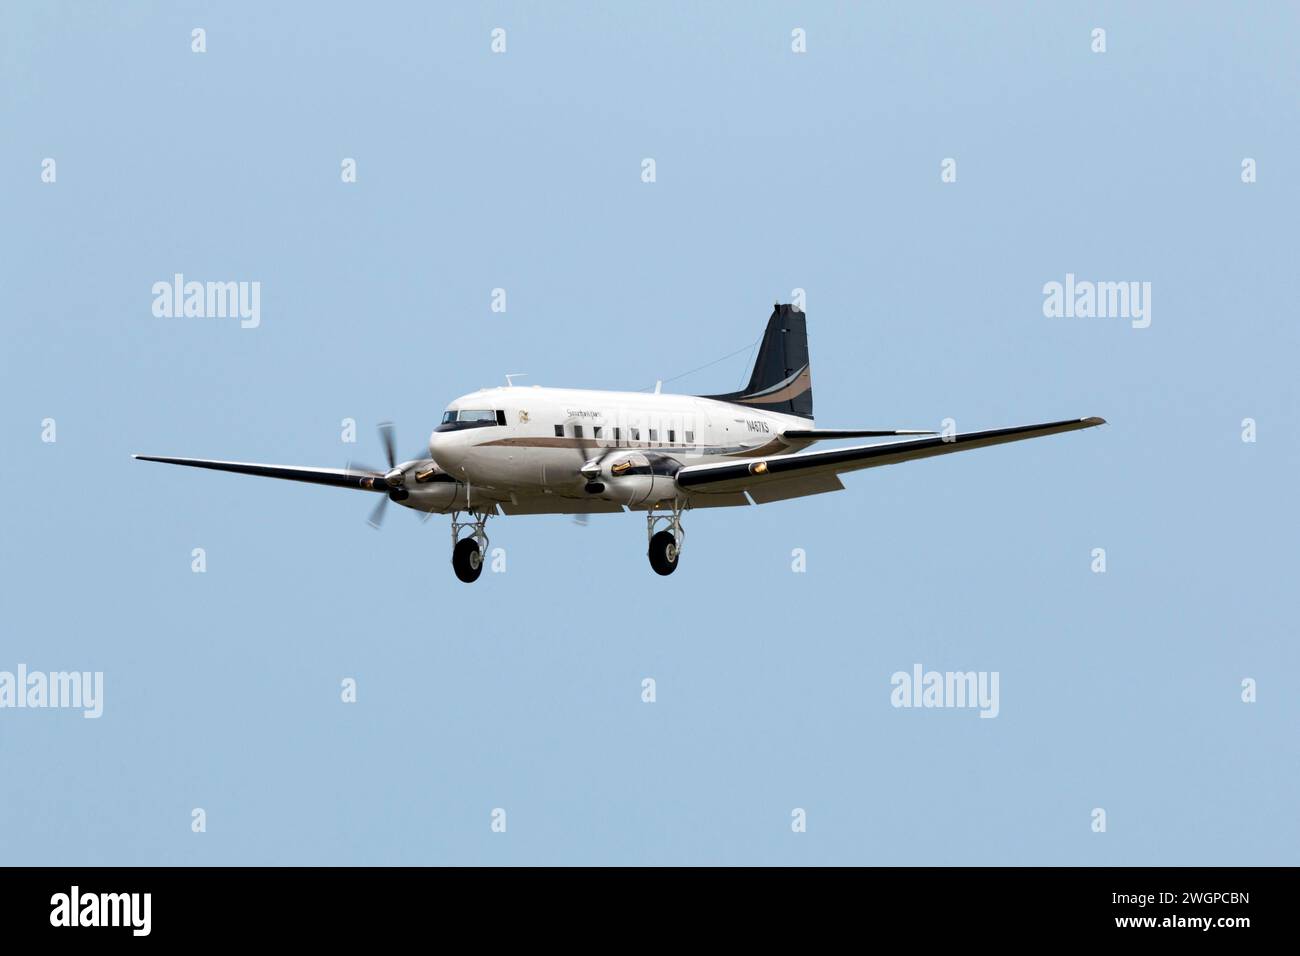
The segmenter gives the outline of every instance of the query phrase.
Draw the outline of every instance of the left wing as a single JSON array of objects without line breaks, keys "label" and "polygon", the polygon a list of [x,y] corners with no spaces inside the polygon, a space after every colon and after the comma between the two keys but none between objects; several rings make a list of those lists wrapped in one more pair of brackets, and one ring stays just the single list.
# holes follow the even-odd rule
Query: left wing
[{"label": "left wing", "polygon": [[388,485],[381,473],[360,469],[331,469],[186,458],[159,457],[134,454],[133,459],[189,466],[251,475],[284,479],[371,491],[388,491]]},{"label": "left wing", "polygon": [[[1079,419],[974,432],[968,434],[871,445],[865,445],[750,459],[737,462],[709,463],[684,467],[676,473],[677,484],[686,492],[703,494],[749,492],[757,502],[837,490],[840,486],[836,476],[842,473],[1092,427],[1106,423],[1101,417]],[[790,494],[780,493],[783,486]]]}]

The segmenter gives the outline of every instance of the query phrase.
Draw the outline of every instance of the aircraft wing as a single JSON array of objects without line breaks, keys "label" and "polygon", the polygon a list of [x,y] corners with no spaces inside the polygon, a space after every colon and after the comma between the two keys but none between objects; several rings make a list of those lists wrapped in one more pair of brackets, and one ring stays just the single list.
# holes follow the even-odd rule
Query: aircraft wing
[{"label": "aircraft wing", "polygon": [[364,490],[386,491],[388,487],[381,473],[360,469],[327,469],[293,466],[185,458],[159,457],[135,454],[131,457],[139,460],[165,463],[217,470],[257,476],[269,477]]},{"label": "aircraft wing", "polygon": [[852,429],[812,429],[788,429],[780,433],[781,437],[796,440],[819,440],[866,437],[910,436],[936,434],[928,430],[874,430]]},{"label": "aircraft wing", "polygon": [[758,503],[842,489],[837,476],[847,472],[1093,427],[1106,423],[1099,417],[1086,418],[973,432],[954,436],[837,448],[820,451],[744,459],[736,462],[709,463],[684,467],[676,475],[677,485],[692,495],[748,493]]}]

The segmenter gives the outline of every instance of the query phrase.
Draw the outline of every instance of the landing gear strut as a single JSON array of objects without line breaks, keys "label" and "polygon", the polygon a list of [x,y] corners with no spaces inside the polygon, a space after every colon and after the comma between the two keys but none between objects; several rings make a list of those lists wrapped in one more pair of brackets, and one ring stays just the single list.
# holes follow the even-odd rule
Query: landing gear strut
[{"label": "landing gear strut", "polygon": [[[482,571],[483,560],[489,544],[485,529],[488,514],[473,513],[473,521],[460,521],[461,512],[452,512],[453,566],[456,575],[462,582],[471,583],[477,580]],[[467,529],[472,529],[469,535],[462,538],[460,533]]]},{"label": "landing gear strut", "polygon": [[[671,574],[676,570],[680,554],[684,543],[685,533],[681,523],[681,515],[685,509],[681,502],[674,500],[671,514],[656,514],[652,509],[647,516],[647,531],[649,542],[648,555],[651,566],[656,573],[665,576]],[[665,522],[667,527],[662,530],[656,530],[660,522]]]}]

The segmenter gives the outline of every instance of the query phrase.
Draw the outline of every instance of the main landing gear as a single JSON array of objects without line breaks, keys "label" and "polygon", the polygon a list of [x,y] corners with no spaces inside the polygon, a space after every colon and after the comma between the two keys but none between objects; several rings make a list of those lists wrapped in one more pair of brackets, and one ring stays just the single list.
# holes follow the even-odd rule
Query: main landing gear
[{"label": "main landing gear", "polygon": [[[471,583],[477,580],[482,571],[483,560],[489,544],[485,529],[488,514],[473,513],[473,522],[464,522],[460,520],[461,512],[452,512],[452,528],[453,550],[452,563],[456,575],[462,582]],[[472,529],[467,536],[461,538],[461,532],[467,529]]]},{"label": "main landing gear", "polygon": [[[648,557],[653,570],[662,577],[672,574],[677,568],[686,533],[680,520],[685,509],[684,503],[674,501],[666,514],[651,510],[647,515]],[[472,583],[480,577],[489,543],[485,528],[489,515],[475,512],[469,513],[473,520],[461,521],[462,512],[452,512],[453,568],[458,579],[466,583]]]},{"label": "main landing gear", "polygon": [[[680,502],[673,501],[671,514],[656,514],[652,509],[647,516],[648,558],[653,569],[657,574],[665,576],[672,574],[677,568],[679,558],[684,542],[685,533],[680,520],[684,509]],[[655,530],[662,521],[668,526],[662,530]]]}]

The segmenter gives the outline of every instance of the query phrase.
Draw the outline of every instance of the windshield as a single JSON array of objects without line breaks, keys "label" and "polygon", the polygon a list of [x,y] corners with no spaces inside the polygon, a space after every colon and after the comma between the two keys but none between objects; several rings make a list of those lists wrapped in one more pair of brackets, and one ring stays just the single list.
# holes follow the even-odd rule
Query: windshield
[{"label": "windshield", "polygon": [[441,424],[449,424],[455,422],[489,422],[496,423],[498,413],[494,410],[449,410],[444,413]]},{"label": "windshield", "polygon": [[505,424],[504,411],[492,409],[461,409],[459,410],[446,410],[441,422],[436,431],[453,431]]}]

